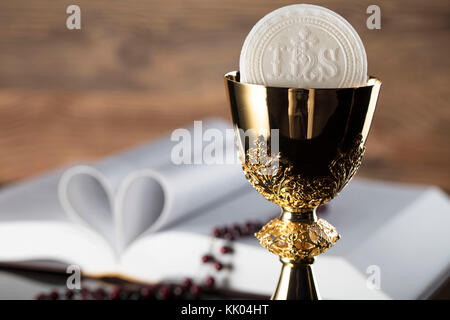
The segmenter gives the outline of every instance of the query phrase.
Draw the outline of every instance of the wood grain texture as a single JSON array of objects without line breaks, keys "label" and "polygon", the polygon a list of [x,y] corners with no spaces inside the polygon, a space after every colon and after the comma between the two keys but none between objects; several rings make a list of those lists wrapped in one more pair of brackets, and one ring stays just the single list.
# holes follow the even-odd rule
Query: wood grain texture
[{"label": "wood grain texture", "polygon": [[[82,9],[82,30],[70,31],[65,28],[66,7],[74,1],[31,0],[0,1],[0,167],[0,183],[5,183],[81,159],[92,160],[153,138],[196,119],[215,115],[229,118],[222,77],[225,72],[237,69],[240,49],[246,35],[259,18],[271,11],[290,2],[277,0],[239,1],[160,0],[154,1],[75,1]],[[408,182],[436,184],[450,192],[450,157],[449,60],[450,12],[448,1],[314,1],[308,2],[325,6],[343,15],[357,30],[366,46],[370,73],[382,79],[383,85],[368,144],[364,164],[358,174],[362,176]],[[367,5],[376,3],[382,9],[382,30],[368,30],[365,26]]]}]

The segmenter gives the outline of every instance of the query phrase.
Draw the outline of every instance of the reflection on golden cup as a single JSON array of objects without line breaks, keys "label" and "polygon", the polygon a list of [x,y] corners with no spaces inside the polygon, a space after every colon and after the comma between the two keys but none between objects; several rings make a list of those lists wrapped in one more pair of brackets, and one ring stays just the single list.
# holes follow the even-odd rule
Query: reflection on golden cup
[{"label": "reflection on golden cup", "polygon": [[316,208],[334,198],[345,186],[353,176],[360,165],[364,150],[364,145],[368,134],[382,81],[370,77],[366,86],[354,88],[320,89],[277,88],[241,83],[238,72],[231,72],[225,75],[225,83],[230,104],[233,122],[237,137],[238,150],[246,177],[255,189],[267,199],[283,208],[281,216],[267,223],[256,235],[262,246],[280,257],[283,265],[279,281],[272,299],[320,299],[319,294],[315,286],[312,268],[314,257],[324,252],[338,240],[339,236],[335,228],[323,219],[316,218]]}]

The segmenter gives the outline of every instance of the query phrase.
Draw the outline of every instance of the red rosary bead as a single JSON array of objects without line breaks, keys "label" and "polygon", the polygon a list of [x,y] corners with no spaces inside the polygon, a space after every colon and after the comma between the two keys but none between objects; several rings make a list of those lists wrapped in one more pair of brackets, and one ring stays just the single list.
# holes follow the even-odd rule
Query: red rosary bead
[{"label": "red rosary bead", "polygon": [[215,283],[215,279],[211,276],[210,276],[206,278],[205,282],[206,286],[211,287],[213,287]]},{"label": "red rosary bead", "polygon": [[220,253],[225,254],[230,253],[232,252],[232,248],[228,246],[222,246],[220,249]]},{"label": "red rosary bead", "polygon": [[205,255],[203,256],[202,257],[202,261],[203,263],[207,263],[212,261],[214,260],[212,256],[210,255]]},{"label": "red rosary bead", "polygon": [[195,298],[196,298],[200,295],[201,291],[200,287],[199,286],[194,284],[194,285],[191,286],[190,291],[191,295]]},{"label": "red rosary bead", "polygon": [[187,288],[190,288],[193,284],[192,279],[188,278],[185,278],[183,281],[183,286]]}]

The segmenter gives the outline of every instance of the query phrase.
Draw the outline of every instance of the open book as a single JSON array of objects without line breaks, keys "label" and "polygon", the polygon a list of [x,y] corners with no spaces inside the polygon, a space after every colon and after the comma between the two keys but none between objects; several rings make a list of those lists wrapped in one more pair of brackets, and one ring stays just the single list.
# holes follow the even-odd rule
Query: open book
[{"label": "open book", "polygon": [[[50,260],[79,265],[84,273],[92,275],[116,275],[147,282],[180,279],[188,276],[200,281],[212,271],[212,267],[201,263],[200,258],[203,254],[217,251],[224,241],[210,237],[212,227],[255,220],[265,222],[280,212],[279,208],[264,199],[246,182],[239,164],[216,164],[176,165],[171,162],[171,152],[176,143],[166,136],[159,140],[93,164],[76,166],[45,174],[28,181],[17,183],[0,190],[0,261]],[[346,299],[425,298],[448,276],[450,261],[450,235],[447,228],[450,222],[450,206],[447,196],[437,188],[360,180],[356,179],[329,205],[324,217],[337,227],[342,236],[341,240],[315,263],[318,284],[323,298]],[[224,255],[224,264],[232,264],[234,268],[222,270],[216,277],[219,286],[235,290],[271,295],[280,269],[278,259],[261,247],[253,237],[234,242],[233,255]],[[225,131],[229,124],[216,119],[203,122],[203,127]],[[371,270],[379,270],[380,288],[368,285]]]}]

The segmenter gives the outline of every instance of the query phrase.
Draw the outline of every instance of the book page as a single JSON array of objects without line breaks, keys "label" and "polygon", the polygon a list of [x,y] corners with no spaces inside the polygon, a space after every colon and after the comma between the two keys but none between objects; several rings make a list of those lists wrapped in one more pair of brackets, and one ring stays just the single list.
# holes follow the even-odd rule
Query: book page
[{"label": "book page", "polygon": [[[157,140],[135,147],[92,164],[78,165],[71,168],[64,173],[59,184],[58,191],[61,203],[64,209],[72,219],[88,225],[99,233],[113,246],[119,251],[138,235],[151,227],[153,223],[161,224],[165,219],[188,213],[189,209],[177,210],[186,206],[183,202],[183,194],[193,196],[192,192],[201,191],[201,187],[192,188],[192,183],[200,186],[196,179],[200,182],[205,183],[201,176],[193,177],[193,171],[196,175],[204,172],[212,174],[211,181],[216,181],[213,175],[224,174],[216,170],[196,170],[203,165],[174,165],[171,157],[173,148],[179,143],[168,135]],[[192,157],[198,152],[202,154],[203,148],[207,142],[203,140],[202,133],[209,129],[214,129],[223,132],[231,128],[231,124],[219,118],[209,118],[201,122],[200,143],[193,142]],[[185,131],[193,136],[198,127],[189,125]],[[181,184],[186,184],[187,189],[190,193],[184,191]],[[194,180],[190,181],[186,180],[190,174]],[[211,183],[204,186],[212,186],[215,184]],[[200,201],[195,199],[194,204]],[[225,173],[230,172],[225,169]]]},{"label": "book page", "polygon": [[123,192],[119,193],[117,213],[117,232],[122,250],[142,233],[151,233],[163,228],[170,228],[173,224],[188,220],[206,208],[214,207],[238,194],[250,186],[244,177],[242,171],[238,165],[201,165],[179,166],[171,164],[151,170],[143,170],[135,173],[129,180],[125,180]]},{"label": "book page", "polygon": [[80,265],[82,269],[92,271],[115,269],[116,257],[113,250],[105,240],[90,228],[78,224],[70,219],[60,205],[57,193],[57,187],[62,170],[36,177],[29,181],[19,182],[1,189],[0,194],[0,261],[51,260]]}]

